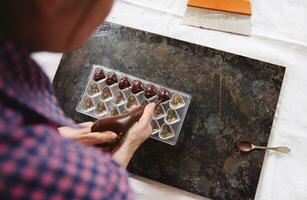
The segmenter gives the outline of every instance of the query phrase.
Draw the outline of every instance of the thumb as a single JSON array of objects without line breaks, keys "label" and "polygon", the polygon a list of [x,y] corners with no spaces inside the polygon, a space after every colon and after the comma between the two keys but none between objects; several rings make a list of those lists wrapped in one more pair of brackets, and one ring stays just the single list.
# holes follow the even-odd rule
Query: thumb
[{"label": "thumb", "polygon": [[155,103],[152,103],[148,104],[145,108],[142,116],[139,121],[140,124],[147,124],[151,123],[151,122],[154,112],[156,105]]},{"label": "thumb", "polygon": [[92,132],[87,134],[81,135],[76,138],[76,140],[84,144],[91,145],[101,144],[105,143],[109,143],[115,141],[118,137],[116,133],[110,131],[106,131],[104,132]]}]

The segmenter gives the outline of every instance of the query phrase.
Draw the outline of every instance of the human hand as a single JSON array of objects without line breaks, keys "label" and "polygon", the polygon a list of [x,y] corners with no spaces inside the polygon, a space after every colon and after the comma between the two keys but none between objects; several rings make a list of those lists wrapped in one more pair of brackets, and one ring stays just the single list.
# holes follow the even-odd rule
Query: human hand
[{"label": "human hand", "polygon": [[87,122],[79,124],[82,128],[77,129],[69,127],[62,127],[58,128],[60,135],[66,138],[70,138],[87,145],[92,145],[108,143],[116,141],[118,138],[117,134],[113,132],[109,131],[101,132],[91,132],[91,128],[94,123],[95,122]]},{"label": "human hand", "polygon": [[151,135],[152,131],[151,123],[154,112],[156,105],[155,103],[151,103],[146,106],[144,110],[143,114],[138,122],[135,123],[128,131],[122,139],[119,144],[114,150],[113,159],[123,166],[126,167],[128,164],[134,153],[141,144]]},{"label": "human hand", "polygon": [[130,128],[125,136],[122,140],[121,143],[123,144],[125,143],[133,146],[138,147],[150,136],[152,132],[152,128],[151,123],[154,112],[156,105],[155,103],[151,103],[145,107],[144,111],[140,119]]}]

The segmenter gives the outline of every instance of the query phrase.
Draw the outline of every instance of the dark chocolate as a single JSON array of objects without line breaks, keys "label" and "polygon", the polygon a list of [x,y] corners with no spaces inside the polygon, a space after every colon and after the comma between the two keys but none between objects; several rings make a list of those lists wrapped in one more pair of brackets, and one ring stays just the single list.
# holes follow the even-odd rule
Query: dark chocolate
[{"label": "dark chocolate", "polygon": [[117,83],[118,81],[115,73],[110,72],[110,74],[109,72],[107,76],[106,83],[107,85],[111,85]]},{"label": "dark chocolate", "polygon": [[252,146],[250,142],[246,141],[240,141],[237,145],[240,150],[244,152],[247,152],[251,150],[252,148]]},{"label": "dark chocolate", "polygon": [[118,87],[122,90],[127,88],[131,86],[131,85],[127,77],[125,77],[121,79],[120,80],[118,84]]},{"label": "dark chocolate", "polygon": [[152,85],[150,85],[146,87],[145,92],[145,96],[146,98],[150,98],[156,95],[157,93],[156,87]]},{"label": "dark chocolate", "polygon": [[96,81],[99,81],[105,78],[105,75],[102,69],[97,69],[94,74],[94,78],[92,78]]},{"label": "dark chocolate", "polygon": [[97,120],[91,128],[91,132],[98,132],[111,131],[121,136],[127,132],[132,125],[140,119],[143,113],[145,107],[143,106],[139,106],[126,114],[109,117]]},{"label": "dark chocolate", "polygon": [[139,106],[126,114],[118,115],[101,119],[97,120],[93,125],[91,128],[91,132],[100,132],[111,131],[117,134],[118,138],[112,142],[95,145],[98,147],[104,147],[106,151],[110,151],[111,152],[115,149],[119,142],[127,132],[132,125],[140,119],[143,113],[145,107],[143,106]]},{"label": "dark chocolate", "polygon": [[137,80],[133,81],[133,82],[131,90],[132,93],[136,94],[142,91],[144,91],[144,87],[142,82]]},{"label": "dark chocolate", "polygon": [[158,97],[158,99],[162,101],[163,102],[164,102],[170,99],[171,98],[170,95],[169,91],[165,89],[160,89]]}]

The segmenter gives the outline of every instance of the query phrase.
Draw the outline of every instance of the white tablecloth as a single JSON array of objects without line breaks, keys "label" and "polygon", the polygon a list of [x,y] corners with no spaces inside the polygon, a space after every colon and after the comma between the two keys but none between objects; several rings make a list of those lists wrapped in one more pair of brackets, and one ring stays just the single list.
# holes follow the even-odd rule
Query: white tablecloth
[{"label": "white tablecloth", "polygon": [[[241,36],[180,25],[186,6],[187,0],[118,0],[107,20],[116,23],[186,41],[238,54],[287,67],[269,143],[269,145],[288,145],[292,150],[291,154],[284,155],[271,152],[267,152],[257,190],[256,199],[272,200],[307,199],[307,89],[306,85],[307,81],[307,1],[303,0],[253,0],[253,8],[252,25],[252,37]],[[46,69],[51,78],[53,77],[56,67],[52,69]],[[37,59],[43,64],[47,64],[45,59]],[[46,54],[34,55],[38,58]],[[59,64],[57,60],[53,65]],[[155,199],[161,199],[161,195]],[[60,55],[55,55],[56,59]]]}]

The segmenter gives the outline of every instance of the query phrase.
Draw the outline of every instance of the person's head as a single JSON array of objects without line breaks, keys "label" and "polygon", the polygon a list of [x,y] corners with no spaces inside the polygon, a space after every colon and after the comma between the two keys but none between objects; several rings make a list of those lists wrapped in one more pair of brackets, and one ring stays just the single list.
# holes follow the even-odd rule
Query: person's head
[{"label": "person's head", "polygon": [[96,27],[101,24],[109,12],[112,6],[113,0],[0,0],[0,36],[7,38],[15,43],[19,47],[31,52],[36,51],[50,51],[61,52],[69,51],[79,46],[85,41],[86,41]]}]

